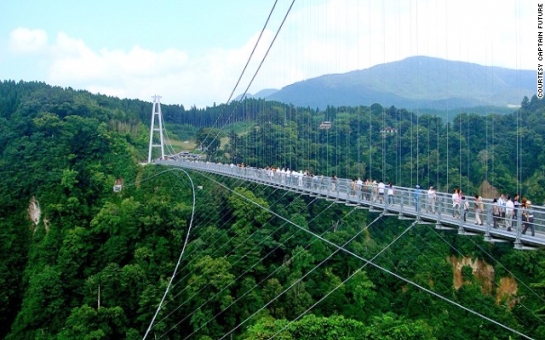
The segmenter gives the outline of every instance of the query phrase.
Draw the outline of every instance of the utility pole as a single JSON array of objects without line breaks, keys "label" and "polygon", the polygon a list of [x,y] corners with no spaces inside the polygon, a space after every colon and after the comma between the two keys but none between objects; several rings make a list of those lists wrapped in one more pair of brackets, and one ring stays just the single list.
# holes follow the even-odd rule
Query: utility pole
[{"label": "utility pole", "polygon": [[[164,160],[165,157],[164,150],[163,129],[162,122],[163,121],[162,116],[160,102],[161,96],[156,95],[152,97],[153,99],[152,115],[150,129],[149,151],[148,156],[148,163],[151,163],[152,157],[152,147],[160,147],[161,151],[161,160]],[[159,132],[159,144],[154,144],[154,132]],[[155,123],[156,116],[157,116],[158,123],[159,128],[155,128]]]}]

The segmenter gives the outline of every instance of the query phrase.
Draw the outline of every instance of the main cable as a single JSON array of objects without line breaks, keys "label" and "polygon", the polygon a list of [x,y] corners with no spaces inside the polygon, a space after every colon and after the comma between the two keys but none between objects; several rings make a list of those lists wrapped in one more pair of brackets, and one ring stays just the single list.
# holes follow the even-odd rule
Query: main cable
[{"label": "main cable", "polygon": [[[230,285],[227,285],[220,290],[215,296],[210,298],[204,303],[195,310],[188,315],[160,336],[157,338],[160,339],[162,338],[171,331],[178,325],[185,320],[197,310],[228,287]],[[223,184],[205,175],[201,174],[202,176],[206,177],[210,180],[239,196],[246,200],[251,202],[268,211],[271,211],[264,207],[263,207],[237,192],[227,187]],[[324,212],[328,210],[335,203],[331,203],[327,208],[323,210],[310,221],[315,219]],[[162,319],[160,320],[162,321],[172,314],[175,310],[179,309],[186,301],[185,301],[174,310]],[[275,250],[279,248],[283,244],[279,244],[275,249],[260,259],[266,258]],[[289,238],[284,241],[284,243],[290,239],[301,230],[297,230]],[[225,310],[238,301],[241,297],[240,297],[225,308]],[[354,208],[352,211],[343,217],[344,218],[356,210]],[[284,221],[286,222],[280,226],[280,228],[286,225],[288,221]],[[204,325],[201,325],[201,328],[209,322],[212,320],[208,320]],[[314,198],[309,204],[310,204],[318,198]],[[276,273],[280,268],[279,266],[275,271]],[[236,278],[239,279],[243,274]],[[258,284],[252,288],[252,289],[259,285]],[[246,274],[251,268],[245,272]],[[198,330],[197,328],[192,334]],[[247,294],[248,292],[244,293]]]},{"label": "main cable", "polygon": [[[340,250],[380,270],[397,278],[398,279],[440,299],[492,323],[516,334],[527,339],[532,339],[532,338],[514,329],[488,317],[478,312],[464,306],[433,291],[422,286],[408,279],[385,268],[372,262],[361,256],[343,247],[338,245],[331,241],[311,231],[306,229],[276,213],[268,209],[267,210],[272,214],[307,233]],[[259,207],[259,204],[248,200],[247,198],[243,197],[246,200]],[[267,208],[261,207],[265,209]]]},{"label": "main cable", "polygon": [[[274,11],[277,4],[278,0],[275,0],[270,12],[254,46],[239,77],[226,103],[226,106],[230,102],[242,78],[245,73],[248,66],[260,42],[264,32]],[[215,122],[212,126],[215,126],[219,121],[223,113],[223,110],[218,116]],[[203,141],[207,141],[206,140],[211,132],[209,130]],[[241,102],[242,101],[246,93],[245,91],[241,98]],[[210,146],[211,142],[208,146]]]},{"label": "main cable", "polygon": [[195,189],[193,181],[190,175],[183,169],[176,169],[182,171],[187,175],[191,184],[192,190],[192,210],[191,217],[188,229],[184,243],[181,252],[174,270],[166,289],[153,317],[143,338],[145,340],[152,328],[155,320],[157,316],[168,293],[170,287],[175,276],[186,248],[191,230],[195,211]]},{"label": "main cable", "polygon": [[[160,321],[163,321],[171,315],[207,287],[210,285],[208,283],[180,304],[173,310]],[[203,306],[220,293],[230,286],[228,285],[224,287],[212,297],[205,302],[190,313],[183,319],[174,326],[174,327],[184,321],[190,316],[194,314],[197,310]],[[241,258],[233,263],[231,264],[233,265],[237,264],[240,260],[246,256],[256,247],[262,244],[267,239],[263,239],[257,244],[252,248],[245,253]],[[258,229],[244,240],[241,244],[230,251],[227,255],[223,256],[223,258],[235,251],[239,246],[243,244],[247,241],[251,239],[253,235],[255,235],[259,229]],[[259,263],[257,261],[254,265],[249,268],[242,274],[237,277],[235,281],[252,269]],[[262,260],[269,256],[273,251],[279,248],[281,244],[280,244],[270,252],[258,260]],[[286,225],[286,222],[273,231],[271,235],[275,233],[279,230]],[[174,296],[174,298],[180,295],[185,289],[179,293]],[[298,231],[288,238],[285,242],[295,235]],[[317,199],[318,198],[314,198],[309,204],[309,205]],[[324,211],[330,208],[332,204],[324,210]],[[161,337],[165,335],[163,334]]]},{"label": "main cable", "polygon": [[[254,74],[245,90],[242,95],[241,100],[237,104],[223,126],[222,129],[224,128],[238,108],[239,104],[245,96],[250,87],[255,79],[263,64],[268,55],[278,36],[295,2],[295,0],[292,0],[292,2],[286,13],[271,42],[257,69]],[[213,140],[213,141],[217,139],[219,135],[219,130]],[[211,141],[208,146],[209,146],[213,143]]]}]

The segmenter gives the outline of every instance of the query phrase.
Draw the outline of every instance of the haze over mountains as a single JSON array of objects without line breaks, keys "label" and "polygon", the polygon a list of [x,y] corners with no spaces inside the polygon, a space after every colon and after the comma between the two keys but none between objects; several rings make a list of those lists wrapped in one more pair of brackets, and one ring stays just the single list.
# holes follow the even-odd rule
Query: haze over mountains
[{"label": "haze over mountains", "polygon": [[484,106],[507,107],[520,105],[524,96],[530,97],[536,93],[536,73],[530,70],[518,70],[480,65],[472,63],[447,60],[422,56],[417,56],[398,61],[374,66],[370,68],[341,74],[329,74],[295,83],[276,91],[271,89],[263,90],[252,96],[301,106],[324,109],[327,105],[336,106],[347,106],[370,105],[376,102],[388,108],[392,105],[409,109],[436,109],[440,110]]}]

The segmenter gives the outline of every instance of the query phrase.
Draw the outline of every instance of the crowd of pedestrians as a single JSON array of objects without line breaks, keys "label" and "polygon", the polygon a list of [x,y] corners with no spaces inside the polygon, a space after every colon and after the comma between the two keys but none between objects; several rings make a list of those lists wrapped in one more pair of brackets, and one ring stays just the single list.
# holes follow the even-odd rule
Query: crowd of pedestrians
[{"label": "crowd of pedestrians", "polygon": [[[531,207],[531,201],[525,198],[520,199],[520,194],[515,194],[512,196],[501,194],[498,198],[494,198],[488,210],[485,208],[482,197],[476,194],[472,203],[475,220],[475,224],[479,225],[483,225],[485,220],[484,216],[488,213],[492,216],[492,225],[494,229],[502,228],[512,232],[516,227],[519,213],[521,214],[522,228],[522,234],[525,235],[527,230],[530,229],[531,235],[535,236],[534,216]],[[463,222],[467,222],[467,213],[471,208],[467,198],[463,195],[461,190],[457,188],[452,195],[452,215],[454,219],[463,218]]]},{"label": "crowd of pedestrians", "polygon": [[[534,216],[531,207],[531,201],[516,194],[512,196],[502,194],[492,200],[491,204],[485,204],[482,197],[477,194],[470,198],[463,194],[462,189],[456,188],[452,195],[452,219],[461,219],[467,223],[469,212],[473,211],[474,223],[481,226],[491,220],[493,228],[502,228],[512,232],[516,227],[519,213],[521,216],[522,235],[530,230],[531,235],[535,236]],[[308,171],[297,171],[284,168],[267,167],[263,169],[271,181],[275,181],[284,184],[310,188],[317,190],[340,191],[339,180],[334,174],[330,177],[312,174]],[[389,205],[396,205],[395,188],[391,182],[386,184],[382,179],[378,181],[370,179],[363,180],[358,177],[350,180],[347,184],[348,196],[375,203]],[[430,186],[428,190],[422,190],[420,186],[416,185],[412,195],[415,210],[418,214],[424,207],[426,213],[436,214],[437,209],[437,193],[434,187]],[[246,167],[243,163],[236,167]],[[487,219],[489,213],[492,219]],[[231,163],[231,167],[236,166]]]}]

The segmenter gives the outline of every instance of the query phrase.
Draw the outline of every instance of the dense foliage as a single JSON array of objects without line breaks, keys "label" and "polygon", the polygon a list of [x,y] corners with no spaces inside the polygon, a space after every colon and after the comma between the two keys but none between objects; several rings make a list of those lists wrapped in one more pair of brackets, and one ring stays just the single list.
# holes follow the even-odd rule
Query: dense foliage
[{"label": "dense foliage", "polygon": [[[507,339],[514,334],[436,296],[441,296],[515,330],[536,338],[545,338],[543,322],[545,275],[543,253],[514,251],[510,245],[494,245],[386,217],[373,222],[377,214],[269,188],[199,173],[186,173],[165,167],[137,165],[145,157],[151,104],[133,100],[124,100],[36,83],[1,82],[0,87],[0,288],[0,337],[10,339],[141,339],[147,330],[172,275],[189,228],[193,208],[190,175],[197,188],[193,230],[172,287],[152,327],[150,337],[216,339],[228,334],[241,339],[266,339],[276,334],[278,339]],[[385,172],[385,177],[402,183],[426,180],[427,173],[410,162],[410,139],[417,131],[426,142],[417,146],[422,156],[444,148],[447,127],[430,115],[419,116],[390,107],[330,108],[324,112],[253,100],[203,110],[201,124],[198,110],[185,111],[181,106],[164,106],[165,120],[180,132],[206,143],[210,131],[197,130],[221,127],[230,120],[212,119],[218,111],[233,116],[232,123],[247,122],[243,130],[227,132],[228,145],[216,145],[210,157],[261,166],[274,165],[351,176]],[[486,117],[462,114],[448,127],[451,164],[458,164],[456,157],[468,157],[469,172],[462,174],[465,185],[475,189],[487,174],[477,156],[494,145],[494,160],[487,159],[489,181],[507,191],[517,189],[516,164],[511,146],[522,128],[520,185],[535,197],[540,197],[545,152],[542,145],[543,104],[534,98],[513,115]],[[455,262],[466,258],[492,265],[492,270],[464,268],[457,272]],[[430,163],[430,178],[445,184],[444,162]],[[396,136],[380,134],[381,125],[398,128]],[[503,287],[505,280],[519,282],[514,294]],[[494,121],[495,138],[480,138]],[[334,244],[373,262],[373,266],[339,249]],[[40,212],[35,219],[28,218],[35,201]],[[318,129],[324,119],[333,122],[330,130]],[[113,183],[123,183],[123,190],[116,194],[112,189]],[[461,285],[454,281],[460,271]]]},{"label": "dense foliage", "polygon": [[[253,129],[240,133],[231,132],[226,150],[228,156],[220,160],[262,167],[270,166],[309,171],[316,174],[349,178],[369,178],[391,182],[400,186],[433,185],[440,190],[449,192],[458,187],[469,193],[475,194],[485,180],[505,194],[521,192],[540,202],[545,201],[545,192],[541,189],[545,184],[545,149],[543,139],[545,132],[542,122],[545,118],[545,106],[534,95],[531,100],[524,98],[521,108],[510,114],[494,114],[482,115],[460,112],[447,125],[438,117],[429,113],[420,115],[393,107],[385,108],[377,104],[367,107],[328,107],[323,113],[276,103],[271,103],[258,113]],[[329,122],[329,128],[324,128],[323,122]]]}]

